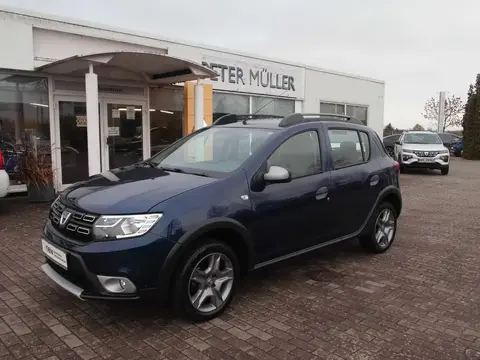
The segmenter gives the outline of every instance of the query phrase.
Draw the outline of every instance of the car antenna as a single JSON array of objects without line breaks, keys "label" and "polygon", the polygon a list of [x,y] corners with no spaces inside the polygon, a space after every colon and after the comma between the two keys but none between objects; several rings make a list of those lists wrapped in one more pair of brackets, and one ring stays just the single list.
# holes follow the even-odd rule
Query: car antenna
[{"label": "car antenna", "polygon": [[[275,99],[273,96],[270,101],[265,104],[264,106],[260,107],[257,111],[250,115],[255,115],[264,108],[274,101]],[[244,119],[242,122],[243,125],[247,125],[247,119]],[[289,90],[284,90],[279,96],[281,96],[287,92]]]}]

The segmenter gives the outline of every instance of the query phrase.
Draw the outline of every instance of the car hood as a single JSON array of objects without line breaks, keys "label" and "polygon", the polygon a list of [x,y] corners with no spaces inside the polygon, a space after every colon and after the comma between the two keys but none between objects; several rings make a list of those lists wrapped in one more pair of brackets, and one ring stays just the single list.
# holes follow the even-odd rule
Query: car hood
[{"label": "car hood", "polygon": [[437,151],[446,150],[446,147],[442,144],[405,144],[407,143],[403,144],[403,149],[405,149],[417,151]]},{"label": "car hood", "polygon": [[129,214],[146,212],[159,203],[184,192],[216,181],[216,179],[195,175],[170,172],[155,168],[147,167],[129,167],[108,171],[94,176],[85,181],[74,184],[62,192],[61,196],[68,205],[89,212],[99,214]]}]

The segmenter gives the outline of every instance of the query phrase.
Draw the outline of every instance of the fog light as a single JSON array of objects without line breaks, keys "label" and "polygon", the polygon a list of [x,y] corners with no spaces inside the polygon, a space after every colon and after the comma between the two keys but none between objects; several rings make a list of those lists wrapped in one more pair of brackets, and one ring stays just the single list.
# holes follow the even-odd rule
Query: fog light
[{"label": "fog light", "polygon": [[136,289],[135,285],[128,278],[120,277],[116,277],[104,276],[98,275],[97,277],[99,281],[105,290],[111,293],[135,293]]},{"label": "fog light", "polygon": [[412,158],[414,156],[408,155],[403,155],[403,161],[406,161]]},{"label": "fog light", "polygon": [[442,156],[440,157],[442,161],[447,162],[448,162],[448,158],[450,157],[447,156]]}]

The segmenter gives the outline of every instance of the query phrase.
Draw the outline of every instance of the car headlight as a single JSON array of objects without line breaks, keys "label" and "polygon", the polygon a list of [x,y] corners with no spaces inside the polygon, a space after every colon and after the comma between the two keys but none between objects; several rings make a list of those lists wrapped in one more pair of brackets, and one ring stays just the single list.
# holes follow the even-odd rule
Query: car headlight
[{"label": "car headlight", "polygon": [[413,150],[409,149],[403,149],[403,152],[409,153],[413,153]]},{"label": "car headlight", "polygon": [[449,154],[449,150],[447,149],[443,149],[445,150],[441,150],[440,149],[439,154]]},{"label": "car headlight", "polygon": [[163,213],[159,213],[155,214],[120,215],[115,215],[101,216],[95,223],[93,229],[94,234],[97,240],[118,239],[130,238],[133,237],[140,236],[148,232],[158,221],[162,217]]}]

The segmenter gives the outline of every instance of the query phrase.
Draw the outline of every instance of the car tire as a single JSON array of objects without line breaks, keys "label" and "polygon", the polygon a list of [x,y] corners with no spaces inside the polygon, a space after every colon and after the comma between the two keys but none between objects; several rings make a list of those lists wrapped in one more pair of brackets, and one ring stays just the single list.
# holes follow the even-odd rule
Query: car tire
[{"label": "car tire", "polygon": [[378,254],[387,251],[392,244],[395,238],[397,227],[397,214],[392,204],[388,202],[383,202],[377,207],[372,215],[368,228],[369,230],[364,235],[360,236],[359,241],[362,247],[367,251]]},{"label": "car tire", "polygon": [[449,166],[445,167],[447,168],[442,168],[441,170],[441,174],[444,175],[448,175],[449,171]]},{"label": "car tire", "polygon": [[222,242],[214,239],[207,239],[207,241],[202,241],[202,245],[194,248],[183,258],[173,285],[174,295],[174,305],[179,315],[195,322],[207,321],[220,315],[229,305],[233,298],[240,273],[239,263],[235,252],[228,246]]}]

